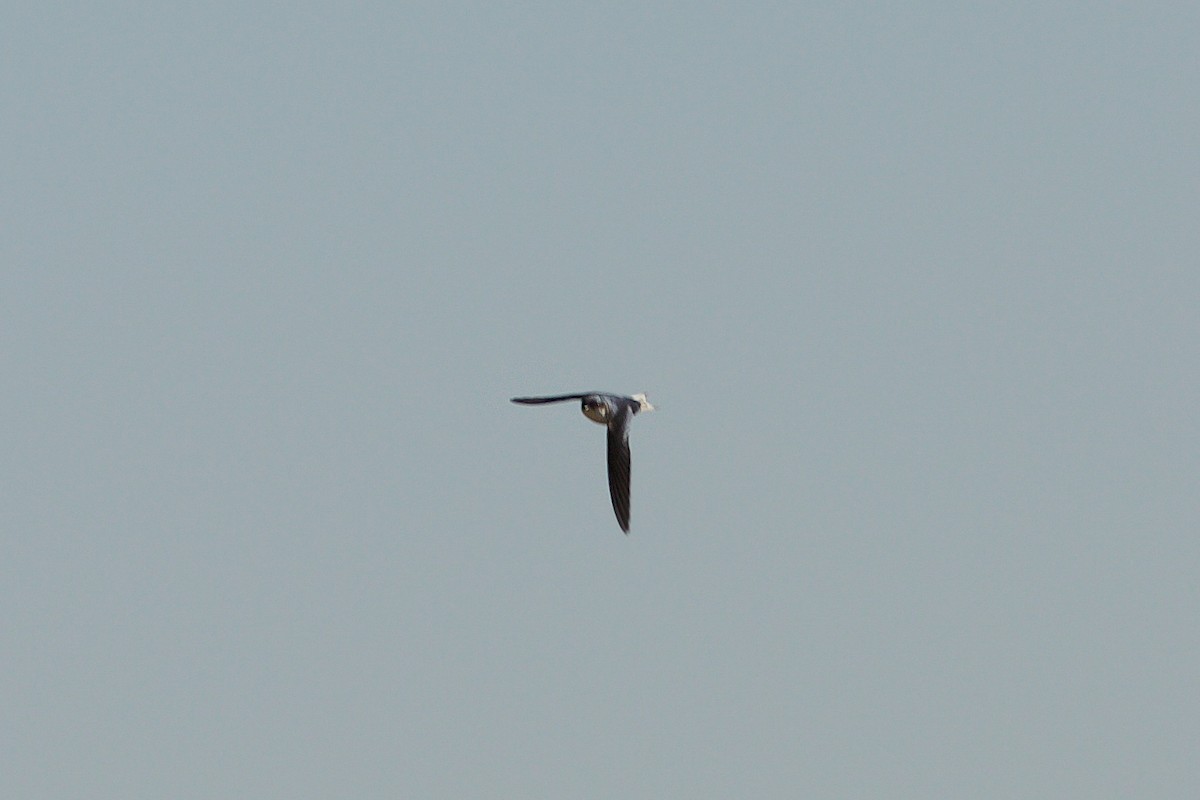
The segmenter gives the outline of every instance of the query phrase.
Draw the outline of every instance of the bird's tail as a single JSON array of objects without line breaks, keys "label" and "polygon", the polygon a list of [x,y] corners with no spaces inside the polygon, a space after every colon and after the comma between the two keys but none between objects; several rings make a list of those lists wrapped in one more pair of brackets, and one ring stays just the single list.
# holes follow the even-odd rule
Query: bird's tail
[{"label": "bird's tail", "polygon": [[631,398],[639,403],[639,411],[654,411],[654,406],[649,403],[645,394],[643,392],[638,394],[633,394]]}]

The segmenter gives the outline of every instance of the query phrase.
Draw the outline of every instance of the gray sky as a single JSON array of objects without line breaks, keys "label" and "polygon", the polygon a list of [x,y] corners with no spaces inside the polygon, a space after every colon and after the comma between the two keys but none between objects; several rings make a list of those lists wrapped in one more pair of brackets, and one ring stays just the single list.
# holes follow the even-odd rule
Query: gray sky
[{"label": "gray sky", "polygon": [[[4,442],[0,454],[0,795],[8,798],[781,797],[931,798],[1200,796],[1200,424],[1200,95],[1200,14],[1195,3],[1015,3],[983,10],[957,4],[471,3],[12,5],[1,13],[0,348]],[[513,407],[511,395],[593,390],[647,392],[659,411],[634,420],[633,534],[619,533],[604,486],[604,434],[573,406]]]}]

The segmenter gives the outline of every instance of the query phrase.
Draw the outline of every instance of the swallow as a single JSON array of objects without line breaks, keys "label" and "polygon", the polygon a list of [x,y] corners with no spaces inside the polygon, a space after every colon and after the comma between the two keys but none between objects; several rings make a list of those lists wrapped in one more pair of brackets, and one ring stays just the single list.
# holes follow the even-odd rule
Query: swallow
[{"label": "swallow", "polygon": [[630,516],[630,478],[631,466],[628,430],[630,419],[639,412],[655,410],[644,394],[625,396],[596,392],[584,394],[574,394],[543,397],[522,397],[512,398],[512,403],[536,405],[576,400],[581,401],[582,413],[589,419],[607,427],[607,463],[610,494],[613,508],[621,529],[628,535]]}]

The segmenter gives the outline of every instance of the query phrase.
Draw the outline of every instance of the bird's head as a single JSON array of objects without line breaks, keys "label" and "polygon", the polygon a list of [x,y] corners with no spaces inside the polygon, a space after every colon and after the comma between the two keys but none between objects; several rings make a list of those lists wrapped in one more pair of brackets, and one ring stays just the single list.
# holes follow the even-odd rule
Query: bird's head
[{"label": "bird's head", "polygon": [[600,424],[607,424],[610,416],[610,409],[607,403],[603,399],[598,396],[591,395],[583,398],[582,403],[582,411],[584,415],[593,421]]}]

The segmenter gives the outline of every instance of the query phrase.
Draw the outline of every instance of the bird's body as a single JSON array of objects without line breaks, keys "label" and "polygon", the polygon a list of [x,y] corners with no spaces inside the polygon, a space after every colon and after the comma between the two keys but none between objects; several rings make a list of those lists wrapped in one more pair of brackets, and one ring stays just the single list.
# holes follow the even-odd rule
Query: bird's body
[{"label": "bird's body", "polygon": [[614,511],[621,529],[628,534],[630,515],[630,450],[628,440],[628,425],[633,416],[642,411],[652,411],[653,407],[647,400],[645,394],[626,396],[597,392],[582,394],[574,394],[543,397],[528,397],[512,398],[512,402],[522,404],[543,404],[577,400],[581,401],[582,413],[589,419],[607,427],[607,458],[610,495]]}]

